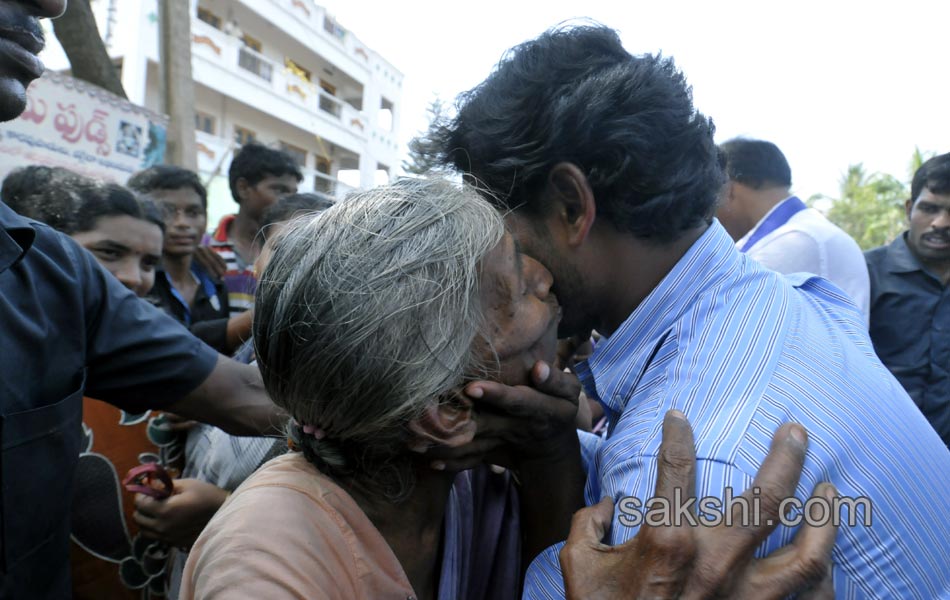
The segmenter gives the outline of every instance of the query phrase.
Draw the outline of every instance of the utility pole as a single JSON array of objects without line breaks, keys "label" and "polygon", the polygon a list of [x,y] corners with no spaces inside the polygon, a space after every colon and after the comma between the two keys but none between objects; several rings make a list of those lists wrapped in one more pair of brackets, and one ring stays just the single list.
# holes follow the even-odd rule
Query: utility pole
[{"label": "utility pole", "polygon": [[196,171],[197,167],[194,115],[195,98],[191,59],[190,0],[159,0],[160,48],[160,67],[163,85],[162,94],[164,111],[170,117],[167,133],[166,162]]}]

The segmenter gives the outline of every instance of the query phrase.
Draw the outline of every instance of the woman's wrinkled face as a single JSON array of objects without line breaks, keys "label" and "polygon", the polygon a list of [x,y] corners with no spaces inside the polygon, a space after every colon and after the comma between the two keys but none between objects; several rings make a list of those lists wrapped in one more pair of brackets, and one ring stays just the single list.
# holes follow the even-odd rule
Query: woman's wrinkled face
[{"label": "woman's wrinkled face", "polygon": [[481,284],[480,292],[487,323],[487,341],[490,345],[488,357],[490,365],[497,359],[500,369],[497,379],[510,386],[529,383],[529,371],[539,359],[552,364],[556,356],[558,324],[560,320],[560,309],[556,297],[551,293],[552,275],[541,263],[521,253],[512,236],[507,232],[503,239],[482,261]]},{"label": "woman's wrinkled face", "polygon": [[81,245],[92,253],[99,263],[124,285],[138,296],[143,298],[151,289],[155,280],[155,272],[160,263],[163,245],[163,234],[159,226],[151,222],[125,215],[100,217],[92,230],[76,233],[71,236]]}]

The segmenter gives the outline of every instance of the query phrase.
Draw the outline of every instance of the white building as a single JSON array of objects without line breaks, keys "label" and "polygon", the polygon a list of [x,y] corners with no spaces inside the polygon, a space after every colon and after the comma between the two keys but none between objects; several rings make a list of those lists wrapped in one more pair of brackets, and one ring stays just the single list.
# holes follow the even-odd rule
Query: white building
[{"label": "white building", "polygon": [[[192,0],[192,63],[195,86],[195,115],[198,167],[203,179],[209,183],[209,224],[235,208],[228,189],[227,172],[234,149],[249,139],[286,150],[297,158],[305,175],[300,191],[318,190],[339,196],[354,187],[369,187],[387,179],[399,155],[397,136],[403,75],[311,0]],[[120,70],[122,83],[130,101],[161,113],[158,12],[155,0],[94,0],[92,4],[104,39]],[[49,68],[68,69],[68,62],[50,34],[50,48],[43,56]]]}]

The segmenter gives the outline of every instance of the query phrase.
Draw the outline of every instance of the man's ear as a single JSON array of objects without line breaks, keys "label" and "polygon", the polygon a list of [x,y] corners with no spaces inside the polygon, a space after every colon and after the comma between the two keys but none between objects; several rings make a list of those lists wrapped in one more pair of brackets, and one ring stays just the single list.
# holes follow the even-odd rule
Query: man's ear
[{"label": "man's ear", "polygon": [[430,445],[438,445],[450,447],[457,447],[473,441],[477,427],[473,415],[472,402],[459,395],[448,402],[441,402],[429,407],[419,416],[411,420],[407,425],[413,436],[409,443],[409,448],[415,451],[424,452]]},{"label": "man's ear", "polygon": [[251,187],[246,179],[242,177],[237,179],[235,183],[238,198],[239,198],[243,201]]},{"label": "man's ear", "polygon": [[905,209],[907,220],[910,221],[912,209],[913,208],[914,200],[913,198],[908,198],[910,199],[905,200]]},{"label": "man's ear", "polygon": [[574,163],[562,162],[554,166],[549,173],[544,193],[547,197],[561,228],[565,232],[566,242],[572,246],[580,246],[586,239],[596,218],[596,206],[594,196],[586,175]]}]

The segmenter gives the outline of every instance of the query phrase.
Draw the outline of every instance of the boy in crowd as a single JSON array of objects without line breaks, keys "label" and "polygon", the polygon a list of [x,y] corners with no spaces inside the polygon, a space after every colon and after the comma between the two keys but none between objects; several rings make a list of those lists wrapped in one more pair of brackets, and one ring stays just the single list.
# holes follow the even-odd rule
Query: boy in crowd
[{"label": "boy in crowd", "polygon": [[228,291],[231,315],[235,316],[252,308],[256,282],[253,265],[260,251],[258,236],[264,212],[282,197],[296,193],[302,174],[298,165],[287,153],[254,143],[243,146],[234,156],[229,171],[229,182],[232,196],[239,207],[238,213],[223,217],[211,237],[205,243],[226,263],[223,279]]},{"label": "boy in crowd", "polygon": [[166,230],[164,241],[162,267],[157,273],[154,287],[149,295],[151,301],[189,328],[191,332],[213,348],[225,354],[232,354],[250,334],[251,313],[247,312],[231,318],[227,289],[222,281],[211,276],[193,259],[207,225],[207,191],[194,172],[175,166],[161,165],[149,168],[132,176],[128,183],[130,188],[151,200],[162,209]]}]

